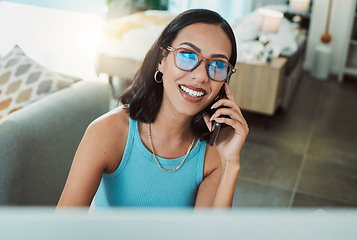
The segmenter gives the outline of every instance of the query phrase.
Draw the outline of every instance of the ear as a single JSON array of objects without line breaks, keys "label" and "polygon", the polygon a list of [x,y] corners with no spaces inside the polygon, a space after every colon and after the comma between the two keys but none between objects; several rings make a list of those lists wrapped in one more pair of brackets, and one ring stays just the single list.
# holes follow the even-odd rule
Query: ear
[{"label": "ear", "polygon": [[159,62],[158,65],[157,69],[158,67],[158,70],[162,72],[165,67],[165,63],[167,58],[168,52],[167,50],[163,49],[161,49],[162,58]]},{"label": "ear", "polygon": [[165,59],[162,59],[158,64],[157,68],[161,73],[163,71],[165,62]]}]

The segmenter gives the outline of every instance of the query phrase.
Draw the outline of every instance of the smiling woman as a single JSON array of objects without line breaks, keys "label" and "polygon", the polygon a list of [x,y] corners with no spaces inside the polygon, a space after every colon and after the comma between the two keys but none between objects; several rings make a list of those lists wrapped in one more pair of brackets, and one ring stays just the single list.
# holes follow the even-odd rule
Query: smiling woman
[{"label": "smiling woman", "polygon": [[[231,207],[237,178],[240,168],[240,152],[248,132],[247,124],[226,83],[234,72],[237,53],[235,38],[232,30],[228,23],[217,13],[206,9],[191,9],[176,16],[164,29],[161,34],[149,50],[135,76],[132,84],[120,97],[122,106],[95,120],[88,128],[77,150],[68,179],[59,202],[57,206],[89,206],[94,196],[96,208],[121,206],[132,207]],[[219,132],[215,145],[207,145],[213,130],[212,126],[214,122],[228,125]],[[217,110],[211,117],[208,112],[213,108]],[[224,91],[227,97],[220,99]]]}]

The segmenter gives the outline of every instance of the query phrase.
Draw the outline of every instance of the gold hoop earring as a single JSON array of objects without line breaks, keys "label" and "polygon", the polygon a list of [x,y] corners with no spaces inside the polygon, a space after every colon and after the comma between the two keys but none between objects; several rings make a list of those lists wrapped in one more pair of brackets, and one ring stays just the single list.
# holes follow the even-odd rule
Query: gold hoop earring
[{"label": "gold hoop earring", "polygon": [[156,71],[154,75],[154,78],[155,82],[160,83],[162,83],[163,79],[163,75],[157,68]]}]

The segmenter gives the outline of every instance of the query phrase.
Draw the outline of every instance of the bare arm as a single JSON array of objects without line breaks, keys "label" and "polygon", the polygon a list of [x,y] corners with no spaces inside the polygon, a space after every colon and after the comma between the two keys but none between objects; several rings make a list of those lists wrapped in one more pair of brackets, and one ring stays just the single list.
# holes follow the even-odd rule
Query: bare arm
[{"label": "bare arm", "polygon": [[205,164],[205,171],[208,171],[200,185],[197,195],[195,207],[219,207],[228,208],[232,207],[233,200],[236,183],[239,171],[239,165],[230,163],[222,164],[218,151],[214,148],[211,147],[207,149]]},{"label": "bare arm", "polygon": [[[210,162],[214,163],[213,167],[207,164],[208,169],[213,169],[210,174],[205,177],[200,186],[197,197],[197,206],[209,204],[214,207],[231,207],[233,202],[233,197],[237,179],[240,169],[240,152],[242,148],[249,131],[248,125],[235,101],[232,93],[226,83],[225,88],[227,99],[221,99],[212,106],[212,107],[217,109],[211,118],[207,115],[203,116],[208,128],[210,129],[213,120],[220,123],[224,123],[231,127],[222,128],[219,134],[214,148],[208,148],[205,158],[205,168],[206,166],[206,162]],[[226,108],[218,108],[222,106]],[[201,200],[205,198],[208,200]]]},{"label": "bare arm", "polygon": [[219,207],[228,208],[232,207],[235,188],[237,179],[239,172],[239,166],[231,164],[226,164],[226,166],[221,168],[220,174],[220,178],[214,200],[213,205],[213,207]]}]

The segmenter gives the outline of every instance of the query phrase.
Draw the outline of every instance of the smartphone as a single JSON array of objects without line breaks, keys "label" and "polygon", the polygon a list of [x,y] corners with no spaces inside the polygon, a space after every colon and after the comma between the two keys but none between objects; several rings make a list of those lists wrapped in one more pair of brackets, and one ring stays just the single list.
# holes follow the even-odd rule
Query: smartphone
[{"label": "smartphone", "polygon": [[[227,125],[223,123],[220,123],[213,121],[212,126],[214,129],[212,133],[211,137],[208,143],[211,146],[213,146],[217,138],[221,128],[227,127]],[[223,85],[218,94],[218,97],[212,102],[211,106],[216,102],[223,98],[227,98],[226,93],[224,89],[224,85]],[[211,109],[209,112],[210,116],[211,116],[218,110],[216,109]],[[222,117],[230,117],[228,116],[222,115]],[[221,108],[225,106],[222,106],[218,108]],[[228,84],[228,80],[226,83]]]}]

